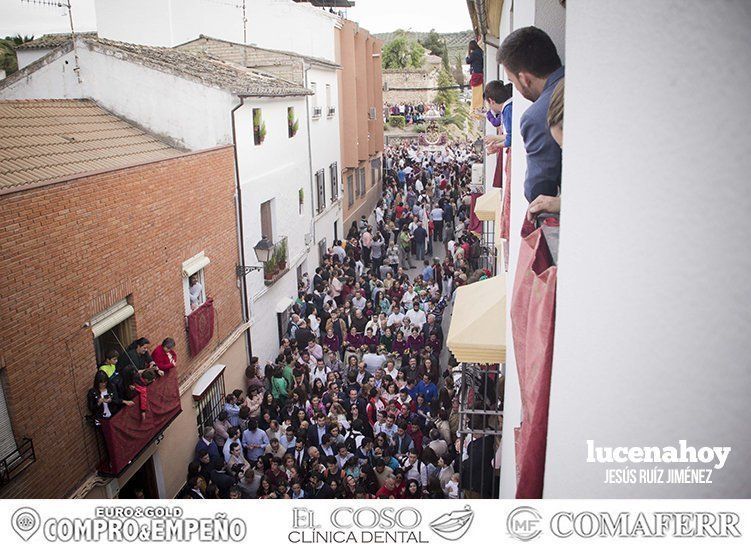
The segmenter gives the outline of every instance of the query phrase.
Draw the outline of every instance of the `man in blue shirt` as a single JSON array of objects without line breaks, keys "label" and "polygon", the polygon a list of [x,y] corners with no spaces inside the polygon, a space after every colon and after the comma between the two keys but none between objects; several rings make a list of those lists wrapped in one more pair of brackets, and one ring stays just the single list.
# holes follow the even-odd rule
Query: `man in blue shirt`
[{"label": "man in blue shirt", "polygon": [[431,381],[430,376],[426,373],[416,387],[416,394],[418,395],[422,394],[424,396],[426,404],[431,404],[437,397],[438,393],[437,386]]},{"label": "man in blue shirt", "polygon": [[547,124],[547,113],[552,93],[556,85],[564,76],[564,70],[555,46],[549,36],[543,31],[535,27],[525,27],[512,32],[502,43],[497,55],[498,62],[503,65],[507,75],[520,94],[533,103],[522,116],[520,122],[520,129],[527,155],[527,169],[525,183],[525,196],[530,203],[541,195],[556,196],[559,192],[561,180],[561,149],[552,137]]}]

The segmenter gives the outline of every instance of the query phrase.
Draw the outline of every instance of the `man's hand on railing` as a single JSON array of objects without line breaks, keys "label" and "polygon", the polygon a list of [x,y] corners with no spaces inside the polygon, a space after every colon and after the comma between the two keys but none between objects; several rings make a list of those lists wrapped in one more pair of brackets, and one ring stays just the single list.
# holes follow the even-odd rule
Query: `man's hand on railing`
[{"label": "man's hand on railing", "polygon": [[528,206],[527,219],[532,222],[539,213],[548,213],[559,214],[561,205],[559,196],[554,197],[546,195],[540,195]]}]

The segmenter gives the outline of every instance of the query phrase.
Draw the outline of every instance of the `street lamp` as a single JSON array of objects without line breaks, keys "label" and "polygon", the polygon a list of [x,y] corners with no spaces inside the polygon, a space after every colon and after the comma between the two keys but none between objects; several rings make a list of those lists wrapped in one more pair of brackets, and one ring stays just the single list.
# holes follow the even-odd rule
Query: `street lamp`
[{"label": "street lamp", "polygon": [[[274,248],[274,244],[268,240],[267,236],[263,236],[261,240],[253,247],[258,262],[263,264],[269,261]],[[236,270],[237,277],[243,276],[254,270],[262,270],[264,266],[249,266],[237,265]]]}]

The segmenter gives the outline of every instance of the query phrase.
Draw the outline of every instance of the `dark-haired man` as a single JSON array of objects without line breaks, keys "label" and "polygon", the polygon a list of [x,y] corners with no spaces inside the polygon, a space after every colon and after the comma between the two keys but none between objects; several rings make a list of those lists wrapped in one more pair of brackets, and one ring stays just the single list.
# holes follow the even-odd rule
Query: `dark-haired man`
[{"label": "dark-haired man", "polygon": [[551,97],[556,85],[564,76],[564,69],[554,43],[545,32],[535,27],[523,27],[511,33],[503,42],[497,53],[497,61],[503,65],[506,73],[516,89],[527,99],[534,102],[523,114],[520,121],[520,128],[527,155],[527,167],[525,183],[525,196],[530,203],[540,195],[557,196],[561,180],[561,149],[552,137],[547,124],[547,114]]}]

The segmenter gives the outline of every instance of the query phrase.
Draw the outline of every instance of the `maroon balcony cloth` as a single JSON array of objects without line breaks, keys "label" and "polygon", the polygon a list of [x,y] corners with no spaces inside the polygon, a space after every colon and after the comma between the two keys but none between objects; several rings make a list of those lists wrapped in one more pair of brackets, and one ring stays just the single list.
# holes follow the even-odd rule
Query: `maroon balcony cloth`
[{"label": "maroon balcony cloth", "polygon": [[493,186],[495,188],[501,188],[503,184],[503,150],[499,150],[496,154],[496,164],[494,173]]},{"label": "maroon balcony cloth", "polygon": [[141,421],[141,413],[138,403],[132,406],[126,406],[111,418],[102,421],[101,428],[107,448],[109,459],[101,464],[100,470],[108,474],[120,474],[130,463],[181,411],[178,377],[177,371],[173,368],[148,386],[148,404],[145,420]]},{"label": "maroon balcony cloth", "polygon": [[476,233],[481,234],[482,232],[482,223],[476,215],[475,212],[476,201],[483,193],[471,193],[470,213],[469,230]]},{"label": "maroon balcony cloth", "polygon": [[213,300],[209,298],[207,301],[195,310],[187,317],[188,325],[189,348],[191,355],[196,355],[208,344],[213,336],[214,328],[214,311]]},{"label": "maroon balcony cloth", "polygon": [[516,498],[521,499],[542,498],[543,487],[554,333],[557,268],[553,264],[542,230],[525,220],[511,303],[511,314],[515,359],[519,379],[521,399],[521,424],[515,431],[517,485]]}]

